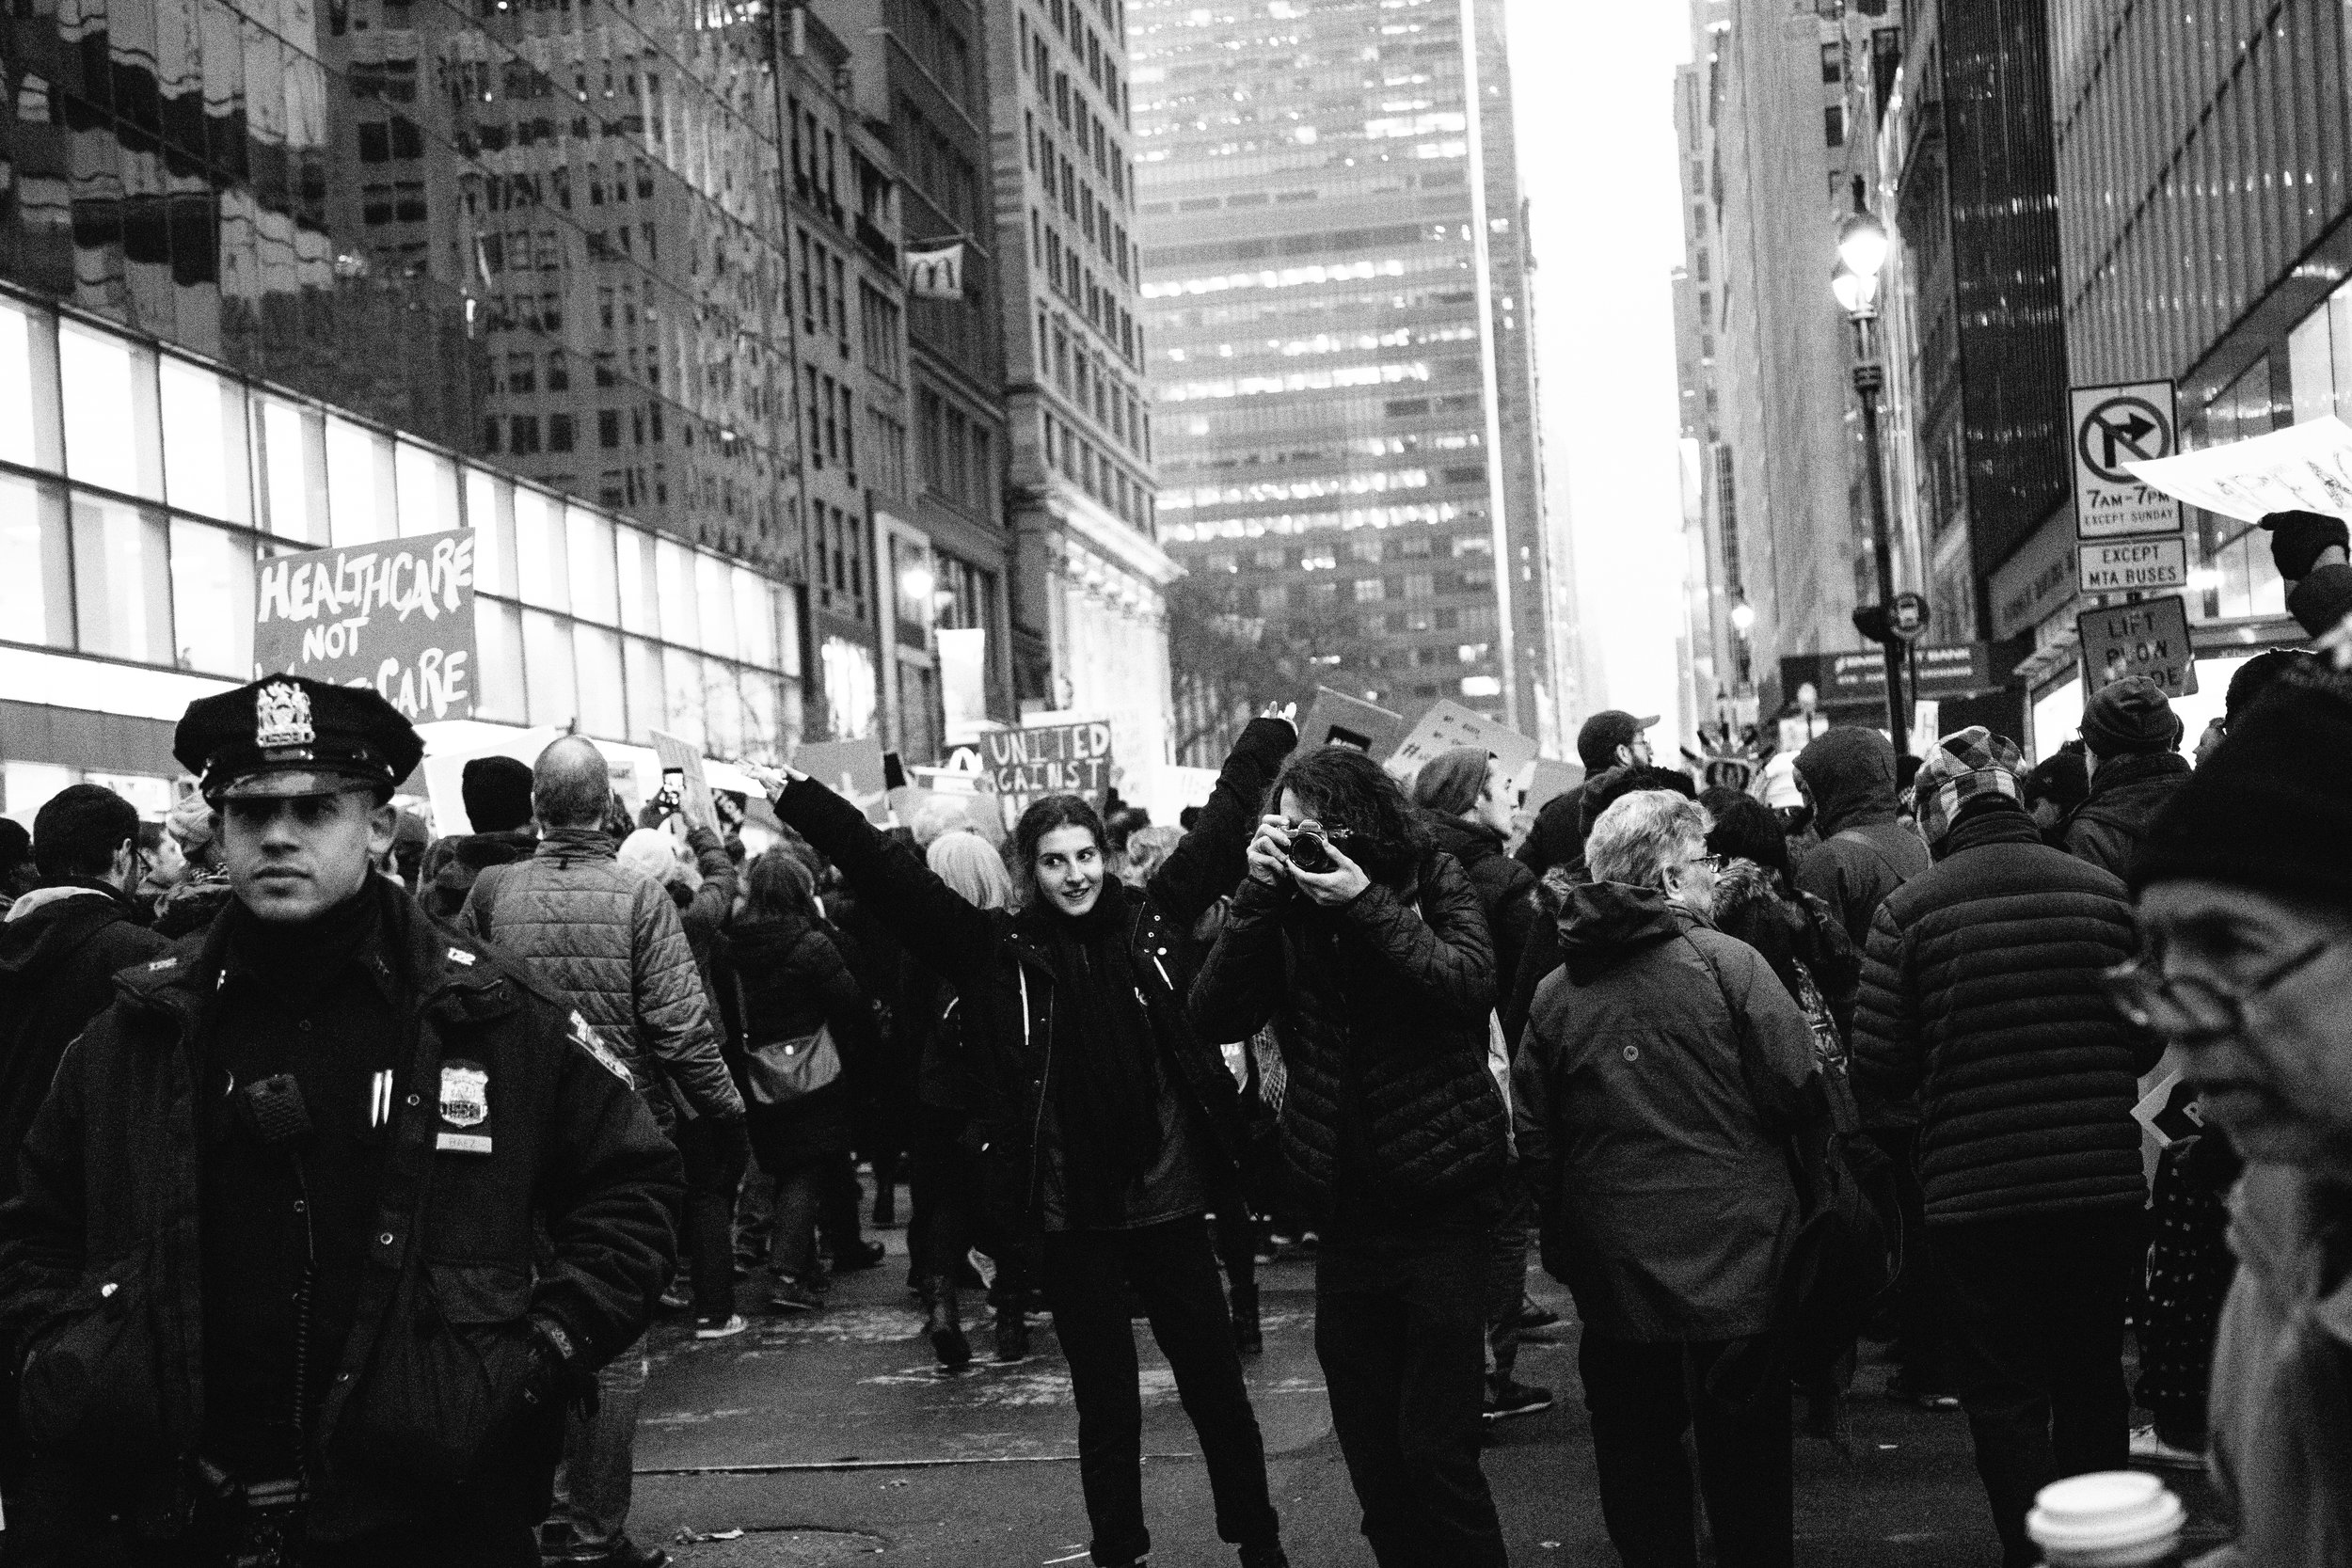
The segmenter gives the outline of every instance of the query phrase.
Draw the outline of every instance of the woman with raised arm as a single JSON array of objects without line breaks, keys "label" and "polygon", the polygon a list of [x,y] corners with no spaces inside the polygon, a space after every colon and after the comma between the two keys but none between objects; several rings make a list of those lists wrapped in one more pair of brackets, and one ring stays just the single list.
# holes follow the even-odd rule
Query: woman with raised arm
[{"label": "woman with raised arm", "polygon": [[1081,1481],[1092,1528],[1091,1561],[1105,1568],[1143,1563],[1151,1547],[1141,1504],[1141,1403],[1128,1306],[1130,1285],[1141,1299],[1201,1445],[1221,1538],[1238,1546],[1243,1568],[1286,1568],[1256,1419],[1248,1402],[1205,1215],[1235,1193],[1239,1132],[1236,1087],[1215,1045],[1202,1042],[1188,1020],[1181,936],[1241,879],[1260,801],[1297,736],[1288,716],[1269,712],[1243,731],[1194,832],[1138,889],[1110,875],[1100,815],[1079,796],[1048,796],[1025,811],[1013,834],[1018,911],[980,910],[954,892],[916,856],[872,828],[858,808],[798,772],[765,776],[778,816],[807,837],[908,949],[958,990],[971,1072],[971,1140],[981,1170],[981,1201],[1034,1252],[1078,1406]]}]

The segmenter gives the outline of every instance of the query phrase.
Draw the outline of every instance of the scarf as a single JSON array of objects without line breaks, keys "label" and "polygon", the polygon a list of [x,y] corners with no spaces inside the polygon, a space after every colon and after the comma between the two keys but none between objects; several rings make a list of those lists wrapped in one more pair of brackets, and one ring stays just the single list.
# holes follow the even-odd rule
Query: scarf
[{"label": "scarf", "polygon": [[1064,1172],[1063,1194],[1068,1223],[1075,1229],[1120,1222],[1127,1192],[1151,1169],[1161,1150],[1162,1132],[1152,1056],[1157,1044],[1140,996],[1127,937],[1132,914],[1121,888],[1107,882],[1090,911],[1074,919],[1048,907],[1037,907],[1025,922],[1045,948],[1057,977],[1055,1062],[1052,1085]]},{"label": "scarf", "polygon": [[324,990],[375,933],[382,921],[382,880],[372,874],[356,895],[307,923],[292,924],[266,923],[253,914],[241,900],[232,900],[226,911],[228,968],[254,977],[291,1005],[300,1006]]}]

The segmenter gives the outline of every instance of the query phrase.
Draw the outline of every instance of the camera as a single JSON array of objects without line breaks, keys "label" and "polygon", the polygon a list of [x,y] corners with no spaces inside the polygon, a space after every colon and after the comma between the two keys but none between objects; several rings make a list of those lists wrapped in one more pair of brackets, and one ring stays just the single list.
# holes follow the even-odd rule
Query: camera
[{"label": "camera", "polygon": [[1294,867],[1311,874],[1322,875],[1337,871],[1338,865],[1331,853],[1331,843],[1334,838],[1344,836],[1343,832],[1325,829],[1318,821],[1308,819],[1290,829],[1288,857]]}]

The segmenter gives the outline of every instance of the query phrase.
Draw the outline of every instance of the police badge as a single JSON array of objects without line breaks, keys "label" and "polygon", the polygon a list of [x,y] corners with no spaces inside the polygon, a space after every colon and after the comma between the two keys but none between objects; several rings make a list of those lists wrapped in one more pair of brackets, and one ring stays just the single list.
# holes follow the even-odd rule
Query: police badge
[{"label": "police badge", "polygon": [[309,694],[291,682],[274,681],[263,685],[256,694],[254,745],[263,750],[311,746],[316,740]]},{"label": "police badge", "polygon": [[437,1138],[436,1147],[439,1150],[487,1154],[493,1150],[487,1125],[490,1113],[487,1097],[487,1069],[472,1061],[453,1059],[442,1065],[438,1109],[443,1126]]}]

